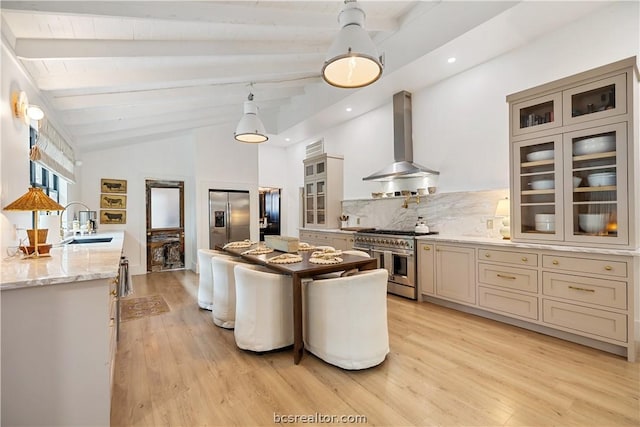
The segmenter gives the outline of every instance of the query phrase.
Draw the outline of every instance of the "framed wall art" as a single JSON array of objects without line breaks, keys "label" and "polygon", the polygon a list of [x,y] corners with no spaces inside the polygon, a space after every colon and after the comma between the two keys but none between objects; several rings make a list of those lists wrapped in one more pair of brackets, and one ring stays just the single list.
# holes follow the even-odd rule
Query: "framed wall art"
[{"label": "framed wall art", "polygon": [[126,224],[126,210],[100,210],[100,224]]},{"label": "framed wall art", "polygon": [[100,199],[100,208],[105,209],[126,209],[127,199],[127,195],[113,194],[101,194]]},{"label": "framed wall art", "polygon": [[127,180],[101,178],[101,193],[127,193]]}]

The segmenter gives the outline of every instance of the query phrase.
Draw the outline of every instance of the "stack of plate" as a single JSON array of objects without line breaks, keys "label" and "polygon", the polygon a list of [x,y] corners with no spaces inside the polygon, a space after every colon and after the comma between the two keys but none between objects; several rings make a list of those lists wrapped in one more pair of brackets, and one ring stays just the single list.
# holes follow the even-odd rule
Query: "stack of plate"
[{"label": "stack of plate", "polygon": [[535,230],[545,232],[555,232],[555,214],[535,214]]}]

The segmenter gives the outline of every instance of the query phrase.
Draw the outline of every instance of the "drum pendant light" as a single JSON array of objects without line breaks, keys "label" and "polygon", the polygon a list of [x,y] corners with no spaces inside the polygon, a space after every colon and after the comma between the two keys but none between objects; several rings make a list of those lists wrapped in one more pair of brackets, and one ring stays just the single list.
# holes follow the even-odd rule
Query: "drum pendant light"
[{"label": "drum pendant light", "polygon": [[378,56],[377,49],[364,28],[365,12],[358,6],[357,1],[345,1],[345,5],[338,18],[341,28],[340,32],[329,49],[322,71],[322,75],[325,81],[331,85],[342,88],[357,88],[366,86],[376,81],[381,77],[383,69],[382,57]]},{"label": "drum pendant light", "polygon": [[264,126],[257,114],[258,112],[258,107],[253,101],[253,94],[250,93],[247,101],[244,102],[244,114],[237,126],[234,136],[237,141],[248,143],[261,143],[268,140]]}]

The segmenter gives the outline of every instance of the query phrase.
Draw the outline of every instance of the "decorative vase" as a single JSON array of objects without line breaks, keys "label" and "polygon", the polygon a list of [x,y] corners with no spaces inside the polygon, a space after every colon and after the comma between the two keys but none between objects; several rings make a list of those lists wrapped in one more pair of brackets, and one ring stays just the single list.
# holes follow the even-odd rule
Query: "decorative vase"
[{"label": "decorative vase", "polygon": [[[38,246],[40,246],[46,244],[46,242],[48,234],[48,229],[38,229],[37,232],[38,232],[37,237]],[[30,246],[35,246],[35,231],[37,230],[32,229],[28,229],[27,234]]]}]

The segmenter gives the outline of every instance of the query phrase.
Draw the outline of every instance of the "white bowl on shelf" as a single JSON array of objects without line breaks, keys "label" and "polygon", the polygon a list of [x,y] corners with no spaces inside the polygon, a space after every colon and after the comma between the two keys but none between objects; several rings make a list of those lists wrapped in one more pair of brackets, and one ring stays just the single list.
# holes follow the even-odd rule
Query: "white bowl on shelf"
[{"label": "white bowl on shelf", "polygon": [[537,161],[548,160],[553,159],[554,155],[554,150],[544,150],[540,151],[537,151],[529,153],[526,156],[527,161],[534,162],[532,161]]},{"label": "white bowl on shelf", "polygon": [[593,187],[606,186],[611,186],[616,185],[616,172],[604,172],[602,173],[598,173],[590,174],[587,178],[589,186]]},{"label": "white bowl on shelf", "polygon": [[606,227],[609,215],[605,213],[601,213],[597,214],[579,214],[579,225],[580,229],[588,233],[599,233],[604,231]]},{"label": "white bowl on shelf", "polygon": [[534,190],[542,190],[553,189],[555,188],[555,184],[553,179],[539,179],[541,180],[536,180],[531,182],[531,188]]},{"label": "white bowl on shelf", "polygon": [[604,135],[591,138],[588,138],[577,141],[573,144],[573,155],[583,155],[606,152],[615,151],[615,135],[611,134],[609,135]]},{"label": "white bowl on shelf", "polygon": [[577,188],[580,184],[582,180],[582,178],[580,177],[575,177],[574,175],[573,180],[573,188]]},{"label": "white bowl on shelf", "polygon": [[555,221],[553,222],[536,222],[535,225],[535,229],[536,231],[547,232],[554,232],[555,230]]},{"label": "white bowl on shelf", "polygon": [[555,214],[536,214],[535,217],[535,221],[536,223],[541,222],[555,222]]}]

